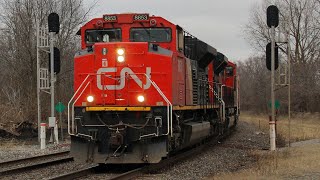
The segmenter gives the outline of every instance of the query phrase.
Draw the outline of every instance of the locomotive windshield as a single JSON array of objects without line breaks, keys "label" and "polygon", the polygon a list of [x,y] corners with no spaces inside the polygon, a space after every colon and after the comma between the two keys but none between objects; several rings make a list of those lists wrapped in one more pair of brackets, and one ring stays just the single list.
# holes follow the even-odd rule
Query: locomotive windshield
[{"label": "locomotive windshield", "polygon": [[170,42],[171,40],[171,29],[169,28],[132,28],[130,31],[130,40],[133,42]]},{"label": "locomotive windshield", "polygon": [[107,29],[103,30],[87,30],[86,33],[86,43],[91,44],[91,43],[100,42],[120,42],[121,40],[121,29]]}]

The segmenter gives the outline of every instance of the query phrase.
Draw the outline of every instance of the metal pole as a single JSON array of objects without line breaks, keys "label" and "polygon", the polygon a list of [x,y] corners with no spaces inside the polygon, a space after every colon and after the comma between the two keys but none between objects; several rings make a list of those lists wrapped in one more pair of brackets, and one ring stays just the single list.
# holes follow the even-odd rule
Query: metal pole
[{"label": "metal pole", "polygon": [[46,139],[46,123],[41,123],[41,138],[40,147],[41,149],[45,149],[46,147],[46,141],[45,143]]},{"label": "metal pole", "polygon": [[59,112],[59,119],[61,131],[61,140],[63,143],[63,128],[62,123],[63,125],[62,120],[62,112]]},{"label": "metal pole", "polygon": [[[51,72],[50,73],[51,87],[50,91],[51,93],[51,117],[55,117],[54,104],[54,85],[55,81],[54,68],[54,44],[53,46],[54,38],[54,32],[50,32],[50,65]],[[57,144],[58,144],[58,142],[57,125],[55,121],[54,132],[54,139]]]},{"label": "metal pole", "polygon": [[39,24],[38,19],[36,24],[37,28],[37,33],[36,31],[37,35],[37,72],[36,70],[37,74],[37,111],[38,115],[37,119],[38,127],[38,140],[40,143],[41,130],[40,126],[41,122],[41,112],[40,95],[40,61],[39,57],[40,59],[39,48]]},{"label": "metal pole", "polygon": [[270,149],[271,151],[275,151],[276,149],[276,145],[275,141],[276,137],[275,130],[275,100],[274,83],[275,65],[275,28],[273,25],[271,28],[271,106],[272,116],[270,124]]},{"label": "metal pole", "polygon": [[287,38],[287,47],[288,51],[287,49],[288,56],[287,54],[288,58],[288,119],[289,133],[289,137],[287,138],[289,138],[288,142],[290,148],[291,144],[291,52],[289,38],[289,33],[288,31]]},{"label": "metal pole", "polygon": [[51,95],[51,117],[55,117],[54,114],[54,53],[53,38],[54,34],[52,32],[48,33],[50,34],[50,67],[51,71],[50,73],[51,87],[50,85],[51,89],[50,88]]}]

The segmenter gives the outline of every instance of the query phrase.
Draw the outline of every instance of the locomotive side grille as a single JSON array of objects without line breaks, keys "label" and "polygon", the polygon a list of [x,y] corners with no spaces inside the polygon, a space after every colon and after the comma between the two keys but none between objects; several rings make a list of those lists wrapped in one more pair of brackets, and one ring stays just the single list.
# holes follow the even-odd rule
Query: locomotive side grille
[{"label": "locomotive side grille", "polygon": [[198,84],[197,71],[196,69],[192,69],[192,76],[193,92],[193,104],[197,104],[198,102]]}]

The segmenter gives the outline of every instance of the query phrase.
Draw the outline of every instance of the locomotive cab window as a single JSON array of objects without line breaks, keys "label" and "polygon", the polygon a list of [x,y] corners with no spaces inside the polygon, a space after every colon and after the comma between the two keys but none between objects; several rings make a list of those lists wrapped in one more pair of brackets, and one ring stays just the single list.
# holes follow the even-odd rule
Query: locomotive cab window
[{"label": "locomotive cab window", "polygon": [[120,42],[121,40],[121,29],[107,29],[103,30],[87,30],[86,33],[86,42],[87,44],[91,44],[97,42]]},{"label": "locomotive cab window", "polygon": [[185,51],[184,50],[184,33],[182,28],[178,26],[177,27],[177,44],[176,42],[177,46],[177,50],[181,52]]},{"label": "locomotive cab window", "polygon": [[132,28],[130,31],[130,40],[133,42],[171,42],[171,29],[169,28]]},{"label": "locomotive cab window", "polygon": [[226,74],[229,76],[233,76],[233,67],[226,67]]}]

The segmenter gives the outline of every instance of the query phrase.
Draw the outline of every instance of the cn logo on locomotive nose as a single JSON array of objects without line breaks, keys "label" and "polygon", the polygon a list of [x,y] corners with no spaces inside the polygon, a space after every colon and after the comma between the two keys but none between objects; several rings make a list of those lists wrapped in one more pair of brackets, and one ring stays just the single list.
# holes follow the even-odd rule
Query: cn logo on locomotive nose
[{"label": "cn logo on locomotive nose", "polygon": [[[117,68],[113,67],[109,67],[111,68],[100,68],[97,72],[97,85],[98,89],[103,90],[103,89],[112,90],[120,90],[124,88],[125,87],[126,75],[126,74],[130,76],[140,87],[141,88],[145,89],[149,89],[151,85],[151,83],[147,78],[146,83],[147,84],[143,84],[141,80],[130,68],[126,67],[122,69],[121,70],[120,74],[119,83],[118,85],[103,85],[101,79],[101,75],[105,75],[104,74],[117,72]],[[151,67],[146,67],[146,74],[150,79],[151,77]],[[113,78],[110,74],[109,78]]]}]

